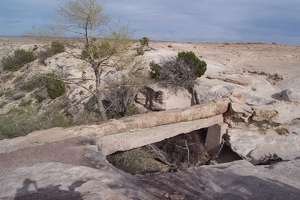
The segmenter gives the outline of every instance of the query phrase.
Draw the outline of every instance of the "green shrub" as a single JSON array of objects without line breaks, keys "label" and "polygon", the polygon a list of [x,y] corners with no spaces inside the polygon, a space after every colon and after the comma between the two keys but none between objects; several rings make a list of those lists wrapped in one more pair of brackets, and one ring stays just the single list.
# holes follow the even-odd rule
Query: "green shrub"
[{"label": "green shrub", "polygon": [[8,138],[12,138],[26,135],[31,132],[37,130],[46,129],[54,127],[65,127],[71,125],[71,119],[64,114],[59,112],[58,107],[54,106],[50,106],[40,114],[39,114],[37,109],[30,106],[24,106],[26,107],[16,108],[12,109],[9,113],[0,115],[0,139]]},{"label": "green shrub", "polygon": [[31,99],[23,100],[25,99],[21,100],[21,102],[19,104],[20,107],[28,106],[31,105],[32,101]]},{"label": "green shrub", "polygon": [[136,48],[137,55],[144,55],[145,52],[144,51],[142,47],[138,47],[140,48]]},{"label": "green shrub", "polygon": [[4,75],[1,77],[1,79],[4,83],[5,82],[15,77],[13,73],[9,73]]},{"label": "green shrub", "polygon": [[157,63],[155,61],[151,61],[149,65],[150,67],[150,73],[149,73],[151,78],[154,79],[158,79],[161,75],[161,66]]},{"label": "green shrub", "polygon": [[145,37],[143,37],[143,38],[139,40],[142,47],[143,46],[149,46],[149,38]]},{"label": "green shrub", "polygon": [[12,98],[10,99],[13,100],[18,100],[24,97],[25,95],[25,94],[21,92],[17,92],[19,93],[14,94]]},{"label": "green shrub", "polygon": [[130,105],[127,105],[126,109],[125,116],[130,116],[134,115],[139,114],[137,107],[133,104],[128,104]]},{"label": "green shrub", "polygon": [[53,41],[51,44],[50,50],[54,55],[60,53],[64,52],[65,51],[65,47],[64,46],[61,42],[57,41]]},{"label": "green shrub", "polygon": [[191,51],[187,52],[183,51],[178,53],[178,60],[183,60],[188,66],[192,66],[192,68],[194,71],[197,77],[201,77],[206,72],[207,68],[206,66],[207,66],[206,62],[201,60]]},{"label": "green shrub", "polygon": [[22,74],[18,74],[20,75],[17,75],[13,82],[13,83],[17,83],[23,79],[23,75]]},{"label": "green shrub", "polygon": [[110,53],[111,53],[112,49],[111,44],[108,42],[103,42],[99,44],[99,43],[94,42],[94,43],[86,45],[82,52],[81,56],[85,59],[97,59],[105,56]]},{"label": "green shrub", "polygon": [[35,98],[39,104],[40,103],[44,100],[44,97],[42,95],[38,94],[37,95],[36,93]]},{"label": "green shrub", "polygon": [[12,56],[8,56],[2,59],[1,62],[4,70],[12,71],[16,71],[26,64],[31,62],[35,60],[36,58],[33,52],[34,51],[28,51],[21,49],[17,50],[15,50],[13,55]]},{"label": "green shrub", "polygon": [[51,99],[54,99],[61,96],[62,95],[66,92],[66,90],[64,82],[60,80],[58,76],[53,73],[48,73],[45,79],[45,85],[48,93]]},{"label": "green shrub", "polygon": [[177,57],[172,57],[162,60],[160,65],[154,62],[150,62],[150,70],[149,74],[151,78],[156,79],[162,83],[171,86],[175,88],[179,87],[183,87],[187,89],[193,88],[197,78],[202,76],[206,71],[206,63],[198,58],[194,53],[190,51],[191,52],[179,52]]},{"label": "green shrub", "polygon": [[34,76],[28,81],[23,83],[20,87],[20,89],[24,91],[29,92],[33,91],[33,90],[41,87],[45,84],[44,83],[41,77],[39,76]]},{"label": "green shrub", "polygon": [[168,48],[172,48],[172,45],[168,45]]},{"label": "green shrub", "polygon": [[46,59],[53,56],[50,51],[46,50],[47,51],[43,51],[39,52],[38,57],[39,63],[42,64],[44,63]]},{"label": "green shrub", "polygon": [[53,43],[52,41],[49,49],[48,47],[45,51],[41,51],[38,56],[39,60],[40,63],[44,63],[44,61],[48,58],[53,56],[59,53],[61,53],[65,51],[65,47],[64,46],[61,42],[57,41],[53,41]]},{"label": "green shrub", "polygon": [[15,91],[12,89],[8,89],[4,94],[6,98],[11,99],[12,99],[13,95],[14,97]]}]

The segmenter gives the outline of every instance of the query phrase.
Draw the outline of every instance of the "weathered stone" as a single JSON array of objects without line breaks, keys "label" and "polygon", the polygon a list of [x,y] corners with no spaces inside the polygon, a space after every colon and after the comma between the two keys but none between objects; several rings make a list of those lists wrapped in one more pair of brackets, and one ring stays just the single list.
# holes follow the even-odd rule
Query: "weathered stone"
[{"label": "weathered stone", "polygon": [[208,128],[207,136],[206,137],[205,146],[210,154],[211,155],[216,155],[219,150],[221,142],[222,142],[223,135],[227,133],[228,126],[229,125],[225,123],[221,123],[212,126]]},{"label": "weathered stone", "polygon": [[295,89],[294,89],[290,88],[292,89],[287,89],[281,92],[280,96],[282,99],[287,101],[300,103],[300,91]]},{"label": "weathered stone", "polygon": [[196,119],[192,121],[182,122],[178,122],[174,124],[163,125],[141,130],[126,132],[115,134],[100,138],[96,141],[100,151],[105,155],[108,155],[118,151],[123,151],[143,146],[161,141],[165,139],[170,138],[183,133],[189,133],[189,132],[203,128],[209,127],[215,124],[223,123],[223,115],[218,115],[210,118],[200,119]]},{"label": "weathered stone", "polygon": [[106,122],[100,122],[95,125],[85,125],[66,128],[56,128],[32,132],[25,137],[20,137],[8,140],[1,140],[0,143],[1,148],[0,152],[9,152],[24,148],[32,147],[45,144],[47,142],[53,142],[75,137],[80,136],[91,136],[95,138],[100,138],[104,136],[129,131],[127,132],[164,125],[190,121],[208,118],[225,113],[228,109],[229,99],[221,99],[214,102],[181,109],[177,109],[165,111],[141,114],[116,120],[110,120]]},{"label": "weathered stone", "polygon": [[139,92],[136,97],[135,100],[136,102],[140,104],[145,105],[146,101],[146,99],[145,95],[144,95],[140,92]]},{"label": "weathered stone", "polygon": [[163,91],[159,90],[155,87],[153,87],[145,86],[137,95],[135,99],[136,102],[143,105],[143,106],[154,111],[161,111],[166,110],[165,97],[165,95]]},{"label": "weathered stone", "polygon": [[227,82],[240,85],[246,86],[250,85],[251,82],[248,79],[240,77],[241,76],[228,76],[212,75],[208,75],[207,78],[212,79],[217,79]]},{"label": "weathered stone", "polygon": [[279,113],[274,109],[259,109],[253,108],[254,110],[253,116],[250,118],[254,121],[259,122],[265,121],[270,123],[272,122],[272,118],[274,117]]},{"label": "weathered stone", "polygon": [[248,124],[249,123],[249,119],[252,115],[254,112],[251,107],[243,103],[237,103],[231,102],[229,109],[229,111],[225,114],[226,122],[228,122],[230,124],[238,123],[240,122]]}]

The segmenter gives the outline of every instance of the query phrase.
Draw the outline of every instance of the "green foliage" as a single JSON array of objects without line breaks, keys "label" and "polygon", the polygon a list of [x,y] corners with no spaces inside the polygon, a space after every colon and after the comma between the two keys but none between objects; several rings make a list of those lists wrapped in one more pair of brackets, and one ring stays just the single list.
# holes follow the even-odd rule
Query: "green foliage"
[{"label": "green foliage", "polygon": [[91,44],[86,44],[85,47],[82,52],[81,56],[85,59],[90,60],[90,59],[93,60],[101,58],[106,56],[111,53],[112,49],[112,48],[111,44],[107,41],[106,41],[99,43],[96,41],[95,41]]},{"label": "green foliage", "polygon": [[40,114],[37,109],[30,106],[24,106],[26,107],[16,108],[12,109],[9,113],[0,115],[0,139],[8,138],[12,138],[26,135],[31,132],[37,130],[46,129],[54,127],[65,127],[71,125],[71,120],[62,113],[60,113],[58,107],[52,106],[49,107]]},{"label": "green foliage", "polygon": [[137,48],[136,49],[137,55],[144,55],[145,52],[144,52],[143,48],[139,47]]},{"label": "green foliage", "polygon": [[183,51],[178,53],[177,57],[172,57],[162,60],[161,64],[154,63],[154,61],[150,62],[150,71],[149,73],[150,77],[170,86],[177,87],[192,88],[197,78],[202,76],[207,70],[206,66],[207,66],[205,62],[201,60],[192,52],[187,52]]},{"label": "green foliage", "polygon": [[5,82],[4,83],[9,80],[13,78],[14,78],[14,74],[13,73],[10,73],[6,74],[2,76],[1,77],[1,81]]},{"label": "green foliage", "polygon": [[143,37],[143,38],[139,40],[142,47],[143,46],[149,46],[149,38],[145,37]]},{"label": "green foliage", "polygon": [[51,44],[50,50],[54,55],[60,53],[64,52],[65,51],[65,47],[64,46],[61,42],[57,41],[52,41]]},{"label": "green foliage", "polygon": [[12,99],[13,96],[15,92],[13,89],[8,89],[4,94],[6,98],[11,99]]},{"label": "green foliage", "polygon": [[15,90],[10,89],[5,92],[5,97],[10,100],[18,100],[24,97],[25,95],[24,93],[15,91]]},{"label": "green foliage", "polygon": [[172,48],[172,45],[169,45],[166,47],[171,48]]},{"label": "green foliage", "polygon": [[13,100],[18,100],[24,97],[25,95],[25,94],[21,92],[17,92],[19,93],[14,94],[12,98],[10,99]]},{"label": "green foliage", "polygon": [[183,51],[178,53],[178,60],[182,60],[189,66],[191,66],[194,71],[196,76],[199,77],[201,77],[205,73],[207,69],[207,65],[205,61],[200,60],[192,51],[187,52]]},{"label": "green foliage", "polygon": [[29,92],[33,91],[33,90],[41,87],[45,84],[44,83],[41,77],[39,76],[33,76],[30,80],[23,83],[20,87],[20,89],[24,91]]},{"label": "green foliage", "polygon": [[40,103],[44,100],[44,97],[42,95],[36,94],[35,98],[39,104]]},{"label": "green foliage", "polygon": [[126,109],[125,116],[130,116],[134,115],[139,114],[137,107],[133,104],[128,104],[130,105],[127,105]]},{"label": "green foliage", "polygon": [[20,103],[19,104],[20,107],[28,106],[31,105],[32,101],[31,99],[27,99],[27,100],[22,99]]},{"label": "green foliage", "polygon": [[35,60],[36,58],[33,52],[34,51],[27,51],[23,49],[18,49],[20,50],[15,50],[13,55],[9,56],[6,57],[1,60],[1,64],[2,64],[4,70],[12,71],[16,71],[26,64],[31,62]]},{"label": "green foliage", "polygon": [[23,74],[18,74],[20,75],[17,75],[13,82],[13,83],[17,83],[21,81],[23,78]]},{"label": "green foliage", "polygon": [[155,61],[151,61],[149,65],[150,67],[150,74],[149,72],[150,78],[154,79],[158,79],[161,75],[161,66],[157,63]]},{"label": "green foliage", "polygon": [[49,49],[48,47],[45,51],[41,51],[38,56],[39,60],[40,63],[44,63],[44,61],[48,58],[53,56],[59,53],[61,53],[65,51],[65,47],[64,46],[61,42],[57,41],[53,41],[53,43],[52,41]]},{"label": "green foliage", "polygon": [[61,96],[62,95],[66,92],[66,90],[64,82],[60,80],[58,76],[53,73],[48,73],[45,79],[45,85],[48,93],[51,99],[56,99],[56,98]]}]

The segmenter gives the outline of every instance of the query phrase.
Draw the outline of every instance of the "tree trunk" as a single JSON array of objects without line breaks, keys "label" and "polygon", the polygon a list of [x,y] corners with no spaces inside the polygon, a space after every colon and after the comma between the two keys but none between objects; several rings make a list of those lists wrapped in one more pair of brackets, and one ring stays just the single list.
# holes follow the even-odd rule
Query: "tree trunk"
[{"label": "tree trunk", "polygon": [[107,120],[107,116],[105,110],[102,100],[103,100],[102,92],[100,88],[100,84],[101,82],[100,78],[101,74],[99,69],[100,68],[96,67],[94,69],[96,80],[96,96],[98,109],[103,119],[104,120],[106,121]]}]

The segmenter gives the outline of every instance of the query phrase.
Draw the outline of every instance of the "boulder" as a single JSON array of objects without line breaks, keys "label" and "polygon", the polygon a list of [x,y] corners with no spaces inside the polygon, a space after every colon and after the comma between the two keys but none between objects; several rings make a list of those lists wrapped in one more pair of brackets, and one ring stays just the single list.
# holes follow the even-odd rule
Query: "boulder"
[{"label": "boulder", "polygon": [[281,92],[280,96],[282,100],[293,102],[300,103],[300,91],[296,89],[294,89],[290,88],[292,89],[287,89]]},{"label": "boulder", "polygon": [[229,108],[228,112],[224,115],[227,123],[231,124],[231,125],[239,123],[244,123],[248,124],[249,123],[249,119],[252,115],[254,113],[253,109],[249,106],[243,103],[233,102],[231,102]]},{"label": "boulder", "polygon": [[253,116],[251,118],[252,121],[257,122],[266,122],[271,124],[272,122],[272,118],[276,116],[279,113],[276,110],[271,108],[272,109],[264,108],[266,107],[260,108],[254,107],[253,109],[254,111]]},{"label": "boulder", "polygon": [[135,99],[136,102],[145,106],[145,107],[154,111],[161,111],[166,110],[165,97],[165,95],[163,91],[155,89],[155,88],[147,86],[145,86],[137,95]]}]

